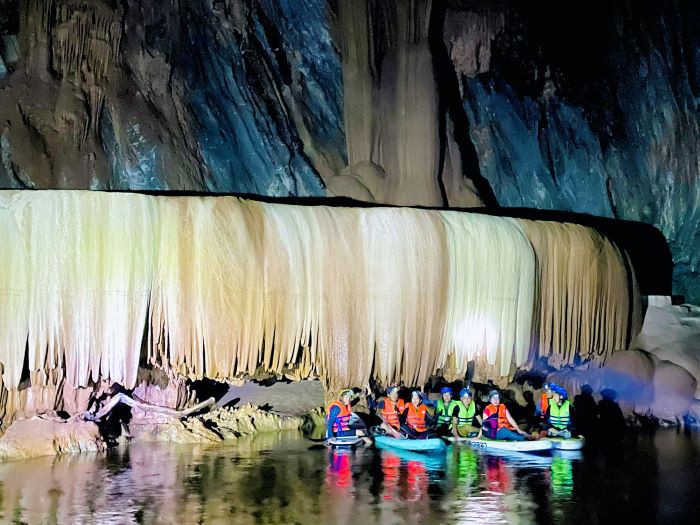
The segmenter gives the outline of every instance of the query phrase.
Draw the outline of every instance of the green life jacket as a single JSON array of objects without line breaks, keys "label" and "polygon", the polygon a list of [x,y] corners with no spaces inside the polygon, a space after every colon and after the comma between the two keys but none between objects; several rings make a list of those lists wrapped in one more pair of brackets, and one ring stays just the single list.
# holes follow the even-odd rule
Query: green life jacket
[{"label": "green life jacket", "polygon": [[438,417],[437,422],[438,425],[447,425],[451,426],[452,418],[452,414],[454,410],[455,406],[457,406],[457,401],[451,400],[446,408],[442,397],[437,402],[437,408],[436,413]]},{"label": "green life jacket", "polygon": [[458,420],[458,426],[469,425],[473,425],[473,422],[476,411],[476,409],[474,401],[471,401],[468,407],[464,405],[464,403],[458,400],[457,405],[459,407]]},{"label": "green life jacket", "polygon": [[567,429],[570,423],[570,404],[567,399],[561,406],[554,404],[550,404],[549,409],[550,413],[549,422],[556,430],[563,430]]}]

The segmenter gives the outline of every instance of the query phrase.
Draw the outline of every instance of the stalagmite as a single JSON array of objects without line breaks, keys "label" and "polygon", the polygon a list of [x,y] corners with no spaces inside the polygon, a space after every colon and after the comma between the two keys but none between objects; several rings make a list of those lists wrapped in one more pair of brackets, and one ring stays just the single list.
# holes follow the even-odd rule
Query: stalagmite
[{"label": "stalagmite", "polygon": [[0,354],[4,384],[9,390],[19,386],[25,350],[33,383],[52,376],[52,371],[64,369],[67,382],[76,386],[106,378],[133,388],[139,363],[146,360],[193,378],[231,379],[266,371],[298,378],[320,377],[328,387],[365,384],[372,377],[385,384],[396,380],[419,385],[438,369],[462,376],[470,359],[490,364],[501,376],[525,362],[534,351],[569,363],[577,354],[586,359],[625,347],[629,311],[628,280],[621,252],[593,230],[573,225],[535,222],[458,212],[395,208],[349,208],[287,205],[249,201],[233,197],[168,197],[110,193],[53,191],[37,192],[5,191],[0,193]]}]

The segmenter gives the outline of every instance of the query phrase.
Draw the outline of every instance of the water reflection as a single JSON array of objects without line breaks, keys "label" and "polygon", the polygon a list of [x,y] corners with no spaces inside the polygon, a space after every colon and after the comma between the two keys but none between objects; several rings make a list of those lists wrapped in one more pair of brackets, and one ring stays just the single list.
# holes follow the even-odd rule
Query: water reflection
[{"label": "water reflection", "polygon": [[[104,454],[86,454],[0,464],[0,522],[53,523],[237,523],[334,523],[357,525],[404,523],[597,523],[622,512],[619,500],[644,509],[649,515],[672,516],[677,523],[697,510],[697,482],[679,472],[697,472],[699,453],[691,441],[678,448],[674,436],[655,440],[642,438],[625,446],[612,461],[606,454],[556,453],[549,457],[526,454],[489,455],[463,447],[450,447],[445,455],[432,456],[391,450],[319,450],[295,432],[262,435],[240,440],[235,446],[215,447],[138,444]],[[667,480],[676,494],[666,494],[660,489]],[[676,503],[679,497],[686,507],[681,509]]]}]

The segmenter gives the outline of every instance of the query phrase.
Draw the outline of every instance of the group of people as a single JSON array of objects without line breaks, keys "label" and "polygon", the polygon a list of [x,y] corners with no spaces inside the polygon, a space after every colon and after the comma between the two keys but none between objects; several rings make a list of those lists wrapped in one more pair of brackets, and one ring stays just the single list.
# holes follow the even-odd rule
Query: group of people
[{"label": "group of people", "polygon": [[[536,408],[537,424],[533,435],[521,429],[501,399],[501,394],[495,389],[488,394],[488,403],[479,415],[472,391],[467,387],[461,389],[457,399],[453,399],[453,390],[447,386],[440,388],[440,398],[435,401],[428,399],[422,391],[412,390],[409,403],[399,397],[399,386],[391,386],[387,388],[384,396],[378,399],[369,397],[369,406],[381,420],[378,431],[399,439],[424,439],[437,436],[460,438],[485,436],[492,439],[521,441],[549,436],[567,438],[572,436],[572,412],[566,389],[554,384],[545,384]],[[368,397],[369,389],[358,396],[350,389],[341,389],[337,400],[329,405],[326,412],[326,437],[366,436],[364,424],[359,418],[353,419],[352,406],[353,398]]]}]

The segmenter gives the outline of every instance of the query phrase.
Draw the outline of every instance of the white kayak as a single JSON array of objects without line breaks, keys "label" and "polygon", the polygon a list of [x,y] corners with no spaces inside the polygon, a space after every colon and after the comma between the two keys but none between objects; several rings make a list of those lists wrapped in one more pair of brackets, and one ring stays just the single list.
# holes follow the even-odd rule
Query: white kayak
[{"label": "white kayak", "polygon": [[558,450],[580,450],[584,447],[585,443],[585,438],[581,436],[569,439],[553,437],[545,438],[552,442],[552,448]]},{"label": "white kayak", "polygon": [[349,436],[347,437],[335,437],[327,439],[325,442],[326,445],[333,448],[352,448],[362,443],[363,439],[361,437],[353,436]]},{"label": "white kayak", "polygon": [[468,444],[473,448],[478,450],[495,451],[532,452],[542,452],[551,450],[553,446],[552,442],[548,439],[544,439],[531,441],[515,441],[495,440],[481,437],[483,438],[457,438],[459,439],[448,438],[454,442]]}]

